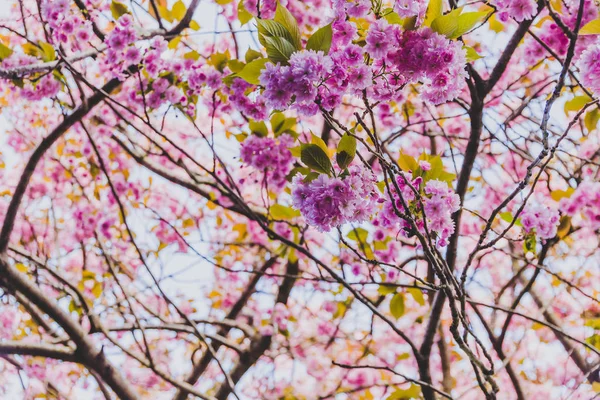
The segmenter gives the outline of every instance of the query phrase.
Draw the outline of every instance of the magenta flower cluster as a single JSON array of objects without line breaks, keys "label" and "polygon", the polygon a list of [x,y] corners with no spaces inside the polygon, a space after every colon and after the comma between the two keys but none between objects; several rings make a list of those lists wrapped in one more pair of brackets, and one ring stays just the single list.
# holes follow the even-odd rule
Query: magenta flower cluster
[{"label": "magenta flower cluster", "polygon": [[390,25],[384,20],[379,20],[372,24],[366,37],[366,44],[365,49],[371,57],[375,59],[374,66],[385,74],[378,79],[375,96],[382,100],[389,100],[393,93],[409,83],[423,83],[422,94],[424,99],[434,104],[440,104],[457,97],[463,89],[466,75],[465,67],[466,63],[465,53],[460,42],[452,41],[428,28],[424,28],[414,31],[404,31],[397,25]]},{"label": "magenta flower cluster", "polygon": [[531,19],[536,14],[537,8],[537,2],[534,0],[496,0],[492,2],[496,7],[498,11],[498,18],[503,21],[507,21],[511,17],[518,22]]},{"label": "magenta flower cluster", "polygon": [[561,209],[566,215],[571,216],[581,213],[584,218],[581,225],[586,225],[595,230],[600,229],[600,182],[585,181],[581,183],[570,197],[561,199],[560,206]]},{"label": "magenta flower cluster", "polygon": [[293,159],[289,148],[293,146],[294,138],[286,133],[276,138],[262,137],[252,135],[245,139],[241,147],[241,158],[243,162],[256,169],[265,172],[264,181],[275,188],[280,189],[284,187],[286,183],[286,178],[292,169]]},{"label": "magenta flower cluster", "polygon": [[[432,233],[437,237],[437,244],[442,247],[446,246],[448,238],[454,233],[455,227],[451,215],[460,208],[460,198],[445,182],[437,180],[429,180],[421,191],[423,180],[420,176],[413,179],[410,174],[404,173],[395,179],[403,198],[398,195],[398,191],[393,187],[394,205],[389,200],[385,201],[382,209],[374,223],[376,225],[390,228],[399,227],[404,235],[411,236],[414,232],[410,222],[398,216],[398,213],[415,215],[415,224],[421,234]],[[408,211],[404,208],[403,203],[408,206]],[[420,194],[420,200],[416,197]],[[427,232],[425,228],[425,222],[427,226]]]},{"label": "magenta flower cluster", "polygon": [[325,56],[323,52],[308,51],[295,52],[290,58],[289,65],[283,66],[279,64],[267,64],[260,76],[260,83],[265,89],[262,95],[268,108],[279,110],[287,110],[293,101],[292,108],[305,115],[315,115],[318,111],[318,107],[315,101],[319,92],[319,87],[333,67],[333,63],[330,57]]},{"label": "magenta flower cluster", "polygon": [[41,9],[44,19],[48,24],[51,33],[50,40],[54,40],[55,44],[60,43],[64,44],[68,43],[70,38],[75,38],[74,43],[86,44],[91,38],[92,29],[91,28],[91,22],[84,20],[81,16],[70,12],[71,4],[69,0],[46,0],[41,2]]},{"label": "magenta flower cluster", "polygon": [[296,175],[293,180],[292,198],[294,207],[300,210],[309,225],[315,226],[320,231],[327,232],[334,228],[346,223],[367,221],[376,210],[378,196],[376,186],[376,179],[372,172],[358,165],[349,167],[349,174],[343,178],[337,177],[332,177],[322,174],[316,179],[305,183],[301,175]]},{"label": "magenta flower cluster", "polygon": [[528,233],[534,231],[537,236],[543,239],[550,239],[556,236],[558,224],[559,224],[560,216],[557,210],[541,204],[527,204],[521,215],[521,222],[525,231]]},{"label": "magenta flower cluster", "polygon": [[141,61],[142,55],[139,48],[134,44],[137,39],[137,34],[133,25],[133,19],[130,14],[125,14],[118,19],[116,27],[107,35],[105,42],[108,47],[104,61],[104,67],[107,71],[111,71],[114,77],[125,78],[122,71],[132,65],[137,64]]},{"label": "magenta flower cluster", "polygon": [[597,41],[588,47],[582,54],[577,64],[578,67],[582,76],[582,81],[584,85],[592,90],[596,93],[600,93],[600,41]]}]

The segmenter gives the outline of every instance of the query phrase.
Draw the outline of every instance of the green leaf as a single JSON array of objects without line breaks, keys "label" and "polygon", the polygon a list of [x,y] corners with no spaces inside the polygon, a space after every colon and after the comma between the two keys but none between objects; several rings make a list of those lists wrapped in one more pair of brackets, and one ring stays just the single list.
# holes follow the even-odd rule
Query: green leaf
[{"label": "green leaf", "polygon": [[287,39],[280,37],[266,37],[265,40],[267,44],[265,45],[268,57],[272,62],[276,63],[287,64],[290,57],[293,54],[295,50],[294,46]]},{"label": "green leaf", "polygon": [[288,220],[292,219],[301,215],[299,211],[294,209],[290,207],[283,206],[279,204],[274,204],[270,207],[269,211],[272,218],[278,220]]},{"label": "green leaf", "polygon": [[270,60],[266,58],[260,58],[252,61],[245,65],[243,69],[236,74],[247,82],[254,85],[258,85],[261,72],[264,68],[266,63]]},{"label": "green leaf", "polygon": [[378,293],[384,296],[391,293],[395,293],[397,289],[395,286],[389,285],[384,285],[380,284],[378,288]]},{"label": "green leaf", "polygon": [[438,17],[432,21],[431,25],[431,29],[436,32],[449,38],[454,35],[458,27],[458,21],[456,17],[450,14],[449,14]]},{"label": "green leaf", "polygon": [[319,29],[308,39],[306,48],[309,50],[322,51],[326,54],[328,54],[331,46],[332,40],[332,26],[333,25],[329,24]]},{"label": "green leaf", "polygon": [[283,38],[287,40],[290,44],[294,42],[292,36],[285,26],[278,22],[270,20],[258,19],[257,22],[257,27],[258,31],[259,41],[262,45],[266,47],[267,43],[266,38],[273,37]]},{"label": "green leaf", "polygon": [[536,255],[536,235],[531,232],[526,235],[523,245],[523,248],[525,253],[531,252]]},{"label": "green leaf", "polygon": [[243,1],[239,1],[238,8],[238,18],[242,26],[244,25],[254,18],[252,14],[250,14],[243,4],[244,3]]},{"label": "green leaf", "polygon": [[595,330],[600,330],[600,318],[586,318],[585,321],[584,325],[592,328]]},{"label": "green leaf", "polygon": [[358,227],[349,232],[346,237],[351,240],[355,241],[359,243],[367,243],[368,233],[366,229]]},{"label": "green leaf", "polygon": [[403,21],[403,19],[391,8],[387,8],[383,10],[383,16],[384,18],[389,24],[402,25]]},{"label": "green leaf", "polygon": [[557,228],[557,235],[559,239],[564,239],[569,233],[571,229],[571,218],[565,215],[560,218],[559,224]]},{"label": "green leaf", "polygon": [[183,37],[179,35],[177,36],[168,42],[168,48],[171,49],[176,49],[182,38]]},{"label": "green leaf", "polygon": [[417,162],[414,157],[404,154],[401,152],[399,157],[398,164],[401,169],[406,172],[412,171],[412,172],[416,171],[419,167]]},{"label": "green leaf", "polygon": [[600,335],[596,334],[595,334],[590,337],[586,339],[585,338],[585,342],[598,349],[600,349]]},{"label": "green leaf", "polygon": [[469,46],[463,46],[463,50],[465,50],[466,54],[466,61],[469,62],[475,61],[479,59],[484,58],[482,56],[477,53],[475,49]]},{"label": "green leaf", "polygon": [[580,29],[579,34],[580,35],[591,35],[600,34],[600,19],[596,19],[589,22]]},{"label": "green leaf", "polygon": [[0,61],[1,61],[13,54],[13,50],[8,47],[2,43],[0,41]]},{"label": "green leaf", "polygon": [[468,12],[458,16],[457,21],[457,26],[456,30],[450,39],[455,39],[463,35],[468,32],[472,29],[488,15],[488,12]]},{"label": "green leaf", "polygon": [[386,400],[402,400],[421,399],[421,389],[417,384],[412,384],[407,390],[399,389],[393,392]]},{"label": "green leaf", "polygon": [[314,135],[315,134],[311,132],[311,143],[314,144],[318,145],[326,154],[329,154],[329,150],[327,145],[324,141],[323,139],[318,136]]},{"label": "green leaf", "polygon": [[42,49],[43,53],[42,58],[46,62],[55,60],[56,56],[54,47],[50,44],[46,42],[42,41],[41,40],[38,44]]},{"label": "green leaf", "polygon": [[550,195],[552,199],[558,202],[559,201],[563,198],[568,198],[573,194],[575,190],[573,188],[569,188],[566,190],[557,190],[551,191]]},{"label": "green leaf", "polygon": [[268,129],[264,121],[258,121],[250,120],[249,123],[249,127],[251,131],[251,133],[261,137],[264,137],[268,135]]},{"label": "green leaf", "polygon": [[278,2],[274,18],[274,21],[279,23],[283,25],[287,31],[291,34],[291,43],[294,45],[296,50],[301,50],[301,36],[297,21],[287,8],[282,5]]},{"label": "green leaf", "polygon": [[396,293],[393,297],[390,302],[390,311],[393,317],[397,319],[399,319],[405,312],[405,303],[404,294],[402,293]]},{"label": "green leaf", "polygon": [[566,102],[564,106],[564,111],[566,115],[570,111],[578,111],[582,109],[586,104],[592,101],[592,100],[589,96],[585,95],[579,95],[581,96],[576,96],[570,100]]},{"label": "green leaf", "polygon": [[347,134],[344,134],[339,143],[337,148],[336,159],[338,165],[340,169],[344,169],[348,167],[354,158],[356,154],[357,143],[356,138]]},{"label": "green leaf", "polygon": [[171,14],[173,18],[179,21],[185,16],[186,11],[186,7],[182,0],[178,0],[173,6],[171,10]]},{"label": "green leaf", "polygon": [[584,123],[589,133],[590,132],[594,130],[595,130],[597,126],[600,119],[600,111],[596,108],[593,109],[587,112],[584,118]]},{"label": "green leaf", "polygon": [[249,63],[255,60],[263,57],[261,52],[257,51],[253,49],[249,48],[246,53],[245,55],[245,59],[246,63]]},{"label": "green leaf", "polygon": [[286,118],[285,114],[279,112],[275,112],[272,116],[270,120],[271,126],[273,132],[276,137],[292,129],[296,124],[296,118]]},{"label": "green leaf", "polygon": [[232,59],[227,62],[227,65],[232,72],[237,73],[238,73],[245,68],[246,64],[243,62],[239,60],[235,59]]},{"label": "green leaf", "polygon": [[129,13],[128,9],[126,5],[116,0],[112,0],[110,7],[111,13],[114,19],[118,19],[123,15]]},{"label": "green leaf", "polygon": [[424,298],[422,290],[415,288],[408,288],[407,290],[418,304],[422,306],[425,305],[425,298]]},{"label": "green leaf", "polygon": [[431,26],[431,23],[437,18],[442,15],[443,11],[443,4],[442,0],[430,0],[428,6],[423,24],[423,26]]},{"label": "green leaf", "polygon": [[303,144],[301,150],[301,161],[310,168],[315,171],[329,175],[331,175],[332,164],[326,152],[319,146],[315,144]]}]

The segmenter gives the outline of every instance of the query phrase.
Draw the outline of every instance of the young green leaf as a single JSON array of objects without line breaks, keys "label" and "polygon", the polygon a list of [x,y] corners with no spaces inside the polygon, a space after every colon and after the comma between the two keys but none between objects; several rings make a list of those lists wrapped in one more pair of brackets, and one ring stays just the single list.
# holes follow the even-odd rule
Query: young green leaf
[{"label": "young green leaf", "polygon": [[180,21],[185,15],[186,11],[186,7],[182,0],[178,0],[173,6],[171,10],[171,14],[176,20]]},{"label": "young green leaf", "polygon": [[312,36],[308,40],[306,48],[309,50],[322,51],[327,55],[331,47],[332,37],[332,26],[333,25],[329,24],[315,31]]},{"label": "young green leaf", "polygon": [[331,175],[332,165],[330,160],[327,154],[321,147],[316,144],[302,144],[301,153],[301,161],[310,168],[315,171],[329,175]]},{"label": "young green leaf", "polygon": [[247,82],[254,85],[258,85],[261,72],[264,68],[266,63],[270,60],[266,58],[260,58],[252,61],[245,65],[243,69],[236,74]]},{"label": "young green leaf", "polygon": [[268,129],[264,121],[258,121],[250,120],[249,123],[249,127],[251,131],[251,133],[256,135],[259,136],[264,137],[268,135]]},{"label": "young green leaf", "polygon": [[295,50],[293,45],[286,39],[281,37],[265,37],[266,46],[265,44],[268,57],[273,63],[280,63],[284,65],[288,64],[288,60]]},{"label": "young green leaf", "polygon": [[110,7],[111,13],[114,19],[118,19],[123,15],[129,12],[127,6],[124,4],[116,0],[112,0]]},{"label": "young green leaf", "polygon": [[443,14],[443,4],[442,0],[430,0],[428,5],[423,24],[423,26],[431,26],[431,23],[437,18]]},{"label": "young green leaf", "polygon": [[274,18],[274,21],[279,23],[283,25],[287,31],[291,34],[291,42],[294,46],[296,50],[301,50],[301,36],[297,21],[291,13],[283,6],[278,2]]},{"label": "young green leaf", "polygon": [[399,319],[403,314],[404,316],[405,308],[405,303],[404,294],[402,293],[396,293],[393,297],[390,302],[390,311],[393,317],[397,319]]},{"label": "young green leaf", "polygon": [[336,160],[338,165],[342,170],[348,167],[354,158],[356,154],[357,141],[356,141],[355,137],[351,136],[346,133],[341,139],[338,145],[336,155]]},{"label": "young green leaf", "polygon": [[600,19],[596,19],[589,22],[580,29],[579,34],[580,35],[593,35],[600,34]]},{"label": "young green leaf", "polygon": [[262,53],[253,49],[249,48],[246,53],[245,55],[245,59],[246,63],[249,63],[257,59],[262,58]]},{"label": "young green leaf", "polygon": [[279,204],[273,204],[269,210],[271,217],[276,220],[289,220],[294,218],[300,216],[300,212],[290,207],[283,206]]},{"label": "young green leaf", "polygon": [[489,14],[489,12],[468,12],[458,16],[457,21],[457,27],[454,33],[449,39],[455,39],[463,35],[471,30]]},{"label": "young green leaf", "polygon": [[257,19],[257,27],[258,31],[259,41],[262,45],[266,47],[267,43],[266,38],[273,37],[283,38],[292,44],[293,40],[292,36],[285,26],[278,22],[270,20]]},{"label": "young green leaf", "polygon": [[466,61],[469,62],[475,61],[482,58],[476,51],[476,50],[469,46],[463,46],[463,50],[465,50],[466,54]]},{"label": "young green leaf", "polygon": [[0,41],[0,61],[1,61],[13,54],[13,50],[6,46],[2,43]]}]

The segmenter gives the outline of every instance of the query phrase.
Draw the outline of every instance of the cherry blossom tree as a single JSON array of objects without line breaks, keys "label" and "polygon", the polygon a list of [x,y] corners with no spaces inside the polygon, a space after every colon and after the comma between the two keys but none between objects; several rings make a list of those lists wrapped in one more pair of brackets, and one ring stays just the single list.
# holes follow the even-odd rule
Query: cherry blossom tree
[{"label": "cherry blossom tree", "polygon": [[467,399],[593,399],[600,393],[600,130],[600,38],[600,10],[594,0],[394,0],[3,0],[0,21],[0,394],[7,399]]}]

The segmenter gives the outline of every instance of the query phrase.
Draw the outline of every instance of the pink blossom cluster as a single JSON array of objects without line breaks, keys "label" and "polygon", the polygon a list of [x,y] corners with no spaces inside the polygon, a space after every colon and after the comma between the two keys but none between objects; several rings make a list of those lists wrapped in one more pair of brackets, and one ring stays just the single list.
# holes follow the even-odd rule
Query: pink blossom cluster
[{"label": "pink blossom cluster", "polygon": [[584,181],[577,188],[570,197],[561,199],[560,206],[561,210],[567,215],[572,216],[581,213],[584,218],[581,224],[586,225],[595,230],[600,228],[600,182]]},{"label": "pink blossom cluster", "polygon": [[367,34],[365,49],[371,57],[375,59],[374,66],[385,73],[377,80],[373,89],[375,98],[382,100],[388,100],[406,84],[419,82],[423,83],[422,95],[424,99],[434,104],[440,104],[457,97],[463,89],[466,75],[465,67],[466,63],[465,52],[462,48],[460,42],[452,41],[428,28],[424,28],[414,31],[402,31],[398,25],[391,25],[382,19],[372,24]]},{"label": "pink blossom cluster", "polygon": [[289,149],[294,144],[294,138],[286,133],[276,138],[262,137],[254,135],[249,136],[242,144],[241,149],[241,158],[243,162],[252,167],[265,173],[265,182],[268,182],[269,186],[273,185],[275,188],[280,189],[284,187],[286,183],[286,178],[292,168],[293,158]]},{"label": "pink blossom cluster", "polygon": [[246,90],[252,86],[241,78],[235,78],[230,87],[231,92],[229,99],[236,110],[241,112],[252,119],[260,121],[265,120],[268,116],[265,100],[264,96],[257,96],[255,100],[246,95]]},{"label": "pink blossom cluster", "polygon": [[[566,55],[569,44],[569,39],[555,21],[548,19],[536,33],[539,39],[557,55],[563,57]],[[552,56],[538,41],[531,37],[526,40],[523,48],[524,54],[524,58],[527,63],[533,64],[546,57]],[[572,30],[576,27],[577,17],[580,2],[567,2],[562,4],[562,8],[558,16],[566,27]],[[598,17],[598,8],[593,0],[584,0],[584,5],[582,18],[580,26],[581,27]],[[596,41],[595,35],[578,36],[575,54],[576,58],[590,45]]]},{"label": "pink blossom cluster", "polygon": [[394,3],[394,10],[400,17],[404,18],[413,17],[417,17],[417,20],[419,21],[424,17],[427,7],[428,2],[417,0],[396,0]]},{"label": "pink blossom cluster", "polygon": [[26,99],[31,101],[35,101],[40,100],[46,98],[50,98],[56,95],[61,88],[61,84],[54,76],[50,75],[46,75],[36,81],[34,81],[27,85],[22,88],[21,92],[22,96]]},{"label": "pink blossom cluster", "polygon": [[73,43],[87,43],[91,38],[92,29],[91,28],[91,22],[84,20],[80,15],[69,13],[71,3],[67,0],[46,0],[41,3],[42,14],[51,31],[51,39],[55,39],[59,43],[68,43],[70,38],[74,38]]},{"label": "pink blossom cluster", "polygon": [[372,4],[370,0],[333,0],[333,7],[335,11],[337,16],[342,17],[348,16],[354,18],[361,18],[365,16],[371,9]]},{"label": "pink blossom cluster", "polygon": [[[268,63],[260,76],[260,83],[265,89],[263,94],[267,107],[277,110],[286,110],[293,101],[292,108],[305,115],[315,115],[318,111],[318,107],[315,102],[319,93],[319,87],[333,67],[333,63],[330,57],[318,52],[310,50],[293,53],[290,58],[288,66]],[[323,92],[329,89],[321,88]]]},{"label": "pink blossom cluster", "polygon": [[492,2],[496,7],[498,11],[498,18],[502,21],[507,21],[511,17],[518,22],[531,19],[537,13],[537,2],[534,0],[496,0]]},{"label": "pink blossom cluster", "polygon": [[130,14],[125,14],[118,19],[116,27],[107,35],[105,42],[108,47],[104,61],[106,70],[111,71],[114,77],[124,78],[122,71],[132,65],[138,64],[142,58],[141,50],[134,44],[137,39],[137,34],[133,25],[133,19]]},{"label": "pink blossom cluster", "polygon": [[524,229],[527,233],[534,231],[537,236],[543,239],[550,239],[556,236],[558,223],[560,219],[560,215],[556,209],[540,204],[537,203],[533,204],[527,204],[521,215],[521,221]]},{"label": "pink blossom cluster", "polygon": [[597,41],[592,44],[582,53],[577,65],[582,76],[582,81],[585,86],[595,92],[600,94],[600,41]]},{"label": "pink blossom cluster", "polygon": [[[259,16],[263,19],[270,19],[274,16],[277,5],[277,0],[243,0],[243,4],[246,10],[251,14],[255,16]],[[281,2],[284,6],[286,1]],[[260,15],[258,14],[260,10]]]},{"label": "pink blossom cluster", "polygon": [[[399,226],[403,234],[410,236],[414,233],[410,222],[398,216],[398,213],[404,214],[409,213],[416,216],[415,221],[417,228],[422,234],[433,233],[437,236],[437,244],[442,247],[446,246],[448,238],[454,233],[455,227],[451,215],[460,208],[460,198],[445,182],[437,180],[429,180],[421,191],[423,181],[421,177],[412,178],[410,174],[405,173],[395,179],[402,195],[401,199],[396,188],[392,188],[394,204],[387,200],[373,225],[391,228]],[[417,193],[421,195],[421,202],[417,199]],[[403,203],[407,204],[409,211],[404,208]],[[425,228],[425,221],[427,225],[427,232]]]},{"label": "pink blossom cluster", "polygon": [[315,226],[318,230],[326,232],[345,223],[366,221],[375,211],[378,197],[375,177],[372,172],[358,165],[349,167],[349,174],[343,178],[339,177],[330,177],[321,173],[317,179],[305,183],[300,175],[296,175],[293,180],[292,198],[294,207],[300,210],[309,225]]}]

